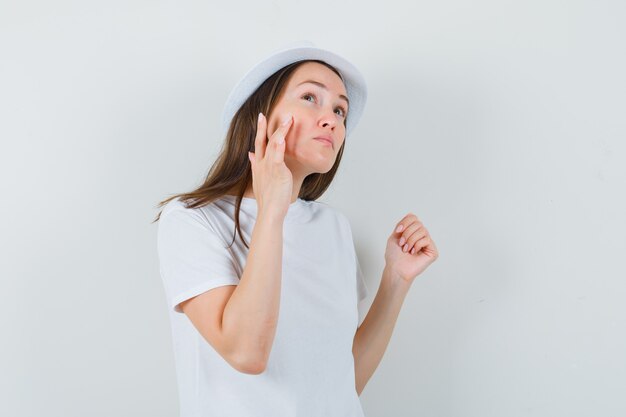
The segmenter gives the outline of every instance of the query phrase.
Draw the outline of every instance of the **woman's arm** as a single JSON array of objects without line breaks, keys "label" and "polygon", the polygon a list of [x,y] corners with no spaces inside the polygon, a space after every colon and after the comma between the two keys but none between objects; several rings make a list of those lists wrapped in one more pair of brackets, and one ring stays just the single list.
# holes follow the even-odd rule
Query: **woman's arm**
[{"label": "woman's arm", "polygon": [[250,373],[258,374],[264,371],[273,343],[278,321],[281,289],[283,248],[283,217],[259,212],[252,234],[245,267],[240,281],[224,309],[221,325],[222,336],[232,343],[232,349],[240,354],[239,362],[252,364]]},{"label": "woman's arm", "polygon": [[377,367],[386,349],[402,305],[414,279],[439,257],[439,252],[428,231],[420,220],[413,214],[409,213],[400,222],[393,233],[389,236],[385,253],[385,266],[379,288],[372,305],[361,326],[357,329],[353,344],[353,354],[355,362],[355,368],[356,390],[359,395]]},{"label": "woman's arm", "polygon": [[411,284],[404,280],[394,278],[390,269],[386,267],[383,272],[379,288],[367,315],[355,335],[352,349],[355,363],[356,390],[359,396],[380,362],[387,347],[403,302]]}]

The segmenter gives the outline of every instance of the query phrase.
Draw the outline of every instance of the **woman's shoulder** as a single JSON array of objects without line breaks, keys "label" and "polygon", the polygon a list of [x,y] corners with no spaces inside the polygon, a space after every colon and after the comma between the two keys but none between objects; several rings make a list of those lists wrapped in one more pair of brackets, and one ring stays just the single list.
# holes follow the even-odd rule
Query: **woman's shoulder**
[{"label": "woman's shoulder", "polygon": [[181,199],[178,195],[177,197],[167,202],[164,206],[162,210],[162,216],[166,216],[171,213],[176,211],[180,211],[191,214],[197,212],[198,209],[196,208],[189,207],[189,203]]},{"label": "woman's shoulder", "polygon": [[212,203],[203,206],[195,207],[191,207],[191,203],[182,199],[179,196],[167,202],[162,209],[160,219],[170,222],[183,221],[194,221],[206,227],[212,227],[209,217],[208,211],[211,210]]}]

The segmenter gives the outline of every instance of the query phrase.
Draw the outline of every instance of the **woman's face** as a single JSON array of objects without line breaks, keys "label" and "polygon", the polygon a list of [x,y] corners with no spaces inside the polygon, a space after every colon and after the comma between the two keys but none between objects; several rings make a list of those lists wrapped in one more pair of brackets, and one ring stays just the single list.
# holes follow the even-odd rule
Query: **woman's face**
[{"label": "woman's face", "polygon": [[[345,98],[347,95],[345,87],[340,77],[325,65],[314,62],[307,62],[298,67],[293,73],[268,119],[268,139],[287,115],[293,115],[293,123],[286,135],[285,162],[292,171],[297,170],[299,174],[305,176],[311,173],[326,173],[331,169],[345,138],[345,118],[348,111],[348,103]],[[332,143],[317,139],[317,137],[328,137]]]}]

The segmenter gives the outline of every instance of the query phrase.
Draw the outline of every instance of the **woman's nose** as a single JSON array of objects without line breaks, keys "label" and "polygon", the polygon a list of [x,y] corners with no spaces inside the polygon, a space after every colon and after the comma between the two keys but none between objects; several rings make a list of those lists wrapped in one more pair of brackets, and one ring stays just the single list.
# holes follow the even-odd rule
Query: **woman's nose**
[{"label": "woman's nose", "polygon": [[336,119],[334,111],[331,108],[330,110],[326,109],[322,112],[321,118],[320,116],[319,122],[320,126],[325,127],[330,125],[330,126],[334,128],[336,124]]}]

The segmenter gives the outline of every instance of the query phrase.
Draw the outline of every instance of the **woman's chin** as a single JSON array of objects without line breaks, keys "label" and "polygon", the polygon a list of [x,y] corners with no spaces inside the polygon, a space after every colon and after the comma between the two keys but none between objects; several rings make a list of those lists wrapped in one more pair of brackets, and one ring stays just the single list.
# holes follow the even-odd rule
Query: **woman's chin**
[{"label": "woman's chin", "polygon": [[335,163],[336,157],[332,152],[313,152],[307,155],[300,155],[294,159],[298,161],[298,164],[304,167],[307,167],[307,171],[312,172],[324,174],[330,171]]},{"label": "woman's chin", "polygon": [[312,169],[316,172],[322,174],[329,172],[332,168],[334,164],[334,159],[331,161],[324,161],[324,163],[318,163],[312,166]]}]

